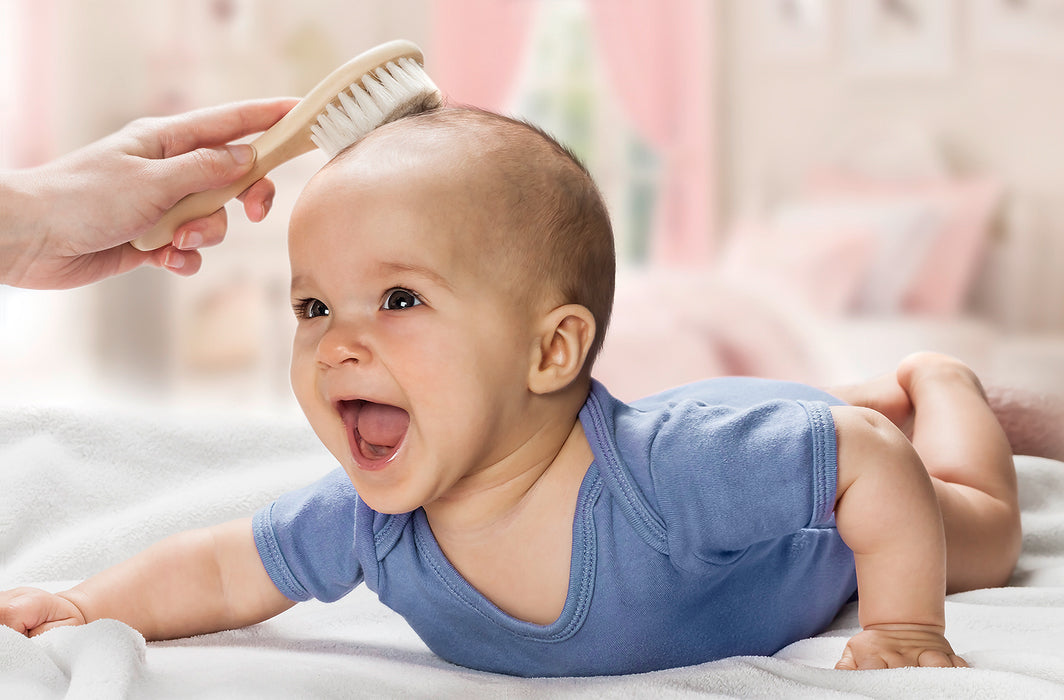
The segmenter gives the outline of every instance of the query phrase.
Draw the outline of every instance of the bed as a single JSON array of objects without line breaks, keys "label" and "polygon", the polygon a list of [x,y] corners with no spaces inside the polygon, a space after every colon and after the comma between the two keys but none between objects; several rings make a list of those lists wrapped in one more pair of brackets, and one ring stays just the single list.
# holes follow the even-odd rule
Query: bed
[{"label": "bed", "polygon": [[[267,622],[241,630],[149,645],[134,629],[112,620],[54,630],[31,640],[0,626],[0,697],[44,698],[532,697],[600,696],[605,697],[1064,697],[1064,462],[1017,457],[1025,546],[1009,587],[956,594],[947,600],[948,635],[956,650],[972,664],[972,669],[914,669],[847,673],[831,670],[846,641],[857,629],[856,608],[846,608],[823,634],[794,643],[771,657],[740,657],[648,674],[599,678],[523,679],[492,675],[453,666],[434,656],[402,621],[362,587],[335,604],[304,603]],[[171,533],[247,515],[285,491],[303,486],[333,468],[333,461],[292,406],[279,413],[133,406],[95,401],[74,405],[20,401],[9,388],[0,405],[0,589],[30,584],[57,591],[133,554]],[[754,249],[732,251],[713,269],[626,272],[621,275],[614,321],[596,375],[624,399],[681,382],[719,374],[751,374],[830,385],[886,372],[908,351],[931,348],[957,354],[997,382],[1025,385],[1064,396],[1064,334],[1004,335],[991,322],[953,312],[927,315],[900,313],[855,314],[846,307],[865,276],[867,264],[847,229],[816,246],[780,247],[778,240],[748,240]],[[847,273],[837,262],[852,253],[855,266]],[[777,286],[787,280],[802,289]]]},{"label": "bed", "polygon": [[[362,587],[335,604],[306,603],[251,628],[147,645],[139,633],[116,621],[101,620],[82,627],[57,628],[31,640],[0,627],[0,697],[37,698],[195,697],[202,698],[426,697],[653,696],[903,697],[907,696],[1060,698],[1064,692],[1064,464],[1055,461],[1017,457],[1025,533],[1023,555],[1009,587],[954,595],[947,600],[948,636],[972,669],[914,669],[847,673],[830,670],[856,625],[856,610],[847,607],[824,634],[792,644],[771,657],[744,657],[642,675],[573,679],[518,679],[457,668],[432,655],[405,624]],[[306,484],[332,467],[332,461],[298,415],[246,416],[177,409],[0,406],[0,588],[32,583],[55,590],[129,556],[169,533],[246,515],[281,492]]]}]

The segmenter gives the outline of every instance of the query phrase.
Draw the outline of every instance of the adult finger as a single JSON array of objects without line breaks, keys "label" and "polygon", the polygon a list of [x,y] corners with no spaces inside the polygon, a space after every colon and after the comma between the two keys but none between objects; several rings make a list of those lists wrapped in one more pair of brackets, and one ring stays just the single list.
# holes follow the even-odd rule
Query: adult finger
[{"label": "adult finger", "polygon": [[152,263],[182,277],[186,277],[196,274],[202,266],[202,255],[196,250],[179,250],[171,246],[166,246],[152,252]]},{"label": "adult finger", "polygon": [[178,227],[174,235],[174,247],[183,251],[190,251],[219,244],[224,239],[227,229],[227,213],[224,207],[209,216],[187,222]]},{"label": "adult finger", "polygon": [[146,174],[159,193],[159,201],[166,202],[171,206],[188,194],[223,187],[246,175],[253,165],[255,158],[254,148],[246,144],[236,144],[228,146],[211,148],[201,148],[165,159],[150,160],[145,165]]},{"label": "adult finger", "polygon": [[140,136],[146,147],[153,150],[145,155],[151,157],[168,158],[205,146],[218,146],[266,130],[284,116],[299,101],[294,98],[274,98],[269,99],[238,102],[187,112],[148,122],[147,131]]},{"label": "adult finger", "polygon": [[276,190],[274,183],[267,178],[263,178],[253,184],[237,198],[243,203],[246,216],[252,222],[261,222],[271,209]]}]

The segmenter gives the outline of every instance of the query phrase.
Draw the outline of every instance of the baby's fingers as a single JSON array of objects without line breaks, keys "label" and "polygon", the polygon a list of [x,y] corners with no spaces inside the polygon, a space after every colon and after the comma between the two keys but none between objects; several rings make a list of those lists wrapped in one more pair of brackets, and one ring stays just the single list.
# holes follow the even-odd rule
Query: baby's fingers
[{"label": "baby's fingers", "polygon": [[942,667],[947,668],[952,667],[963,668],[967,668],[968,664],[959,656],[955,654],[950,654],[937,650],[925,650],[917,657],[917,665],[921,667]]},{"label": "baby's fingers", "polygon": [[949,668],[965,668],[969,665],[958,655],[950,654],[937,650],[924,650],[914,657],[903,653],[865,654],[856,657],[848,645],[844,650],[840,659],[835,666],[835,670],[874,670],[915,666],[924,667]]},{"label": "baby's fingers", "polygon": [[32,629],[47,621],[46,605],[43,601],[44,593],[35,589],[21,588],[4,593],[0,608],[0,623],[11,628],[24,635],[28,635]]},{"label": "baby's fingers", "polygon": [[855,657],[848,645],[845,649],[841,658],[834,668],[840,670],[875,670],[891,668],[892,664],[882,657],[875,655],[863,655],[859,658]]},{"label": "baby's fingers", "polygon": [[28,636],[35,636],[56,626],[83,624],[84,621],[76,607],[64,598],[37,589],[27,588],[19,588],[4,594],[0,599],[0,623]]},{"label": "baby's fingers", "polygon": [[273,201],[276,191],[274,183],[267,178],[258,180],[237,197],[243,203],[246,216],[251,222],[258,222],[264,219],[272,207]]},{"label": "baby's fingers", "polygon": [[849,646],[845,646],[842,656],[835,666],[835,670],[856,670],[857,668],[852,652]]},{"label": "baby's fingers", "polygon": [[25,635],[29,637],[35,637],[56,627],[69,626],[73,626],[83,624],[80,620],[73,617],[68,617],[58,620],[52,620],[32,628]]}]

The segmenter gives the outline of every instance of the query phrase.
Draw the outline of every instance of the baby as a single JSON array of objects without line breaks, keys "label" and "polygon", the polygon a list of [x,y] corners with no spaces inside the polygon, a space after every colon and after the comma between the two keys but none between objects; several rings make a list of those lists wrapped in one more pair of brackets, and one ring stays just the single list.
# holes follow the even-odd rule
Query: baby
[{"label": "baby", "polygon": [[964,666],[943,635],[945,592],[1006,584],[1020,549],[1019,512],[1010,444],[972,371],[953,358],[925,353],[907,358],[893,375],[833,392],[767,380],[723,378],[681,387],[626,406],[590,377],[609,319],[614,283],[613,241],[606,209],[587,172],[558,144],[532,127],[489,113],[455,108],[426,113],[382,127],[334,159],[306,185],[289,226],[293,305],[298,319],[290,374],[294,391],[310,423],[342,467],[304,490],[286,494],[250,518],[174,536],[61,594],[24,588],[0,594],[0,622],[28,634],[102,618],[120,619],[155,640],[257,624],[308,598],[335,601],[363,581],[405,618],[435,653],[465,667],[526,676],[621,674],[686,665],[738,654],[768,654],[822,630],[859,589],[861,632],[849,640],[837,667]]}]

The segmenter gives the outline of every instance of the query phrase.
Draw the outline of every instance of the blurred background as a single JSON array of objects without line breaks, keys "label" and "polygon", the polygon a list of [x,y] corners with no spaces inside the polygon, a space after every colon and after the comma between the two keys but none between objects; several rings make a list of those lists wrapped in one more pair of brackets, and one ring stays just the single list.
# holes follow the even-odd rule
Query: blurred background
[{"label": "blurred background", "polygon": [[[335,0],[0,0],[0,168],[28,168],[102,137],[138,117],[176,112],[242,98],[303,94],[343,61],[382,41],[405,37],[423,46],[428,71],[449,99],[524,117],[550,130],[585,160],[608,198],[622,264],[617,307],[598,375],[626,398],[682,381],[719,374],[749,374],[831,384],[889,370],[904,353],[925,347],[956,353],[995,379],[1064,392],[1064,90],[1064,0],[394,0],[358,3]],[[268,220],[252,226],[232,204],[226,244],[207,253],[203,270],[190,280],[147,269],[75,291],[39,292],[0,287],[0,398],[20,402],[90,402],[134,399],[259,411],[290,410],[287,368],[291,328],[285,244],[288,213],[303,184],[324,161],[316,151],[273,171],[279,194]]]}]

